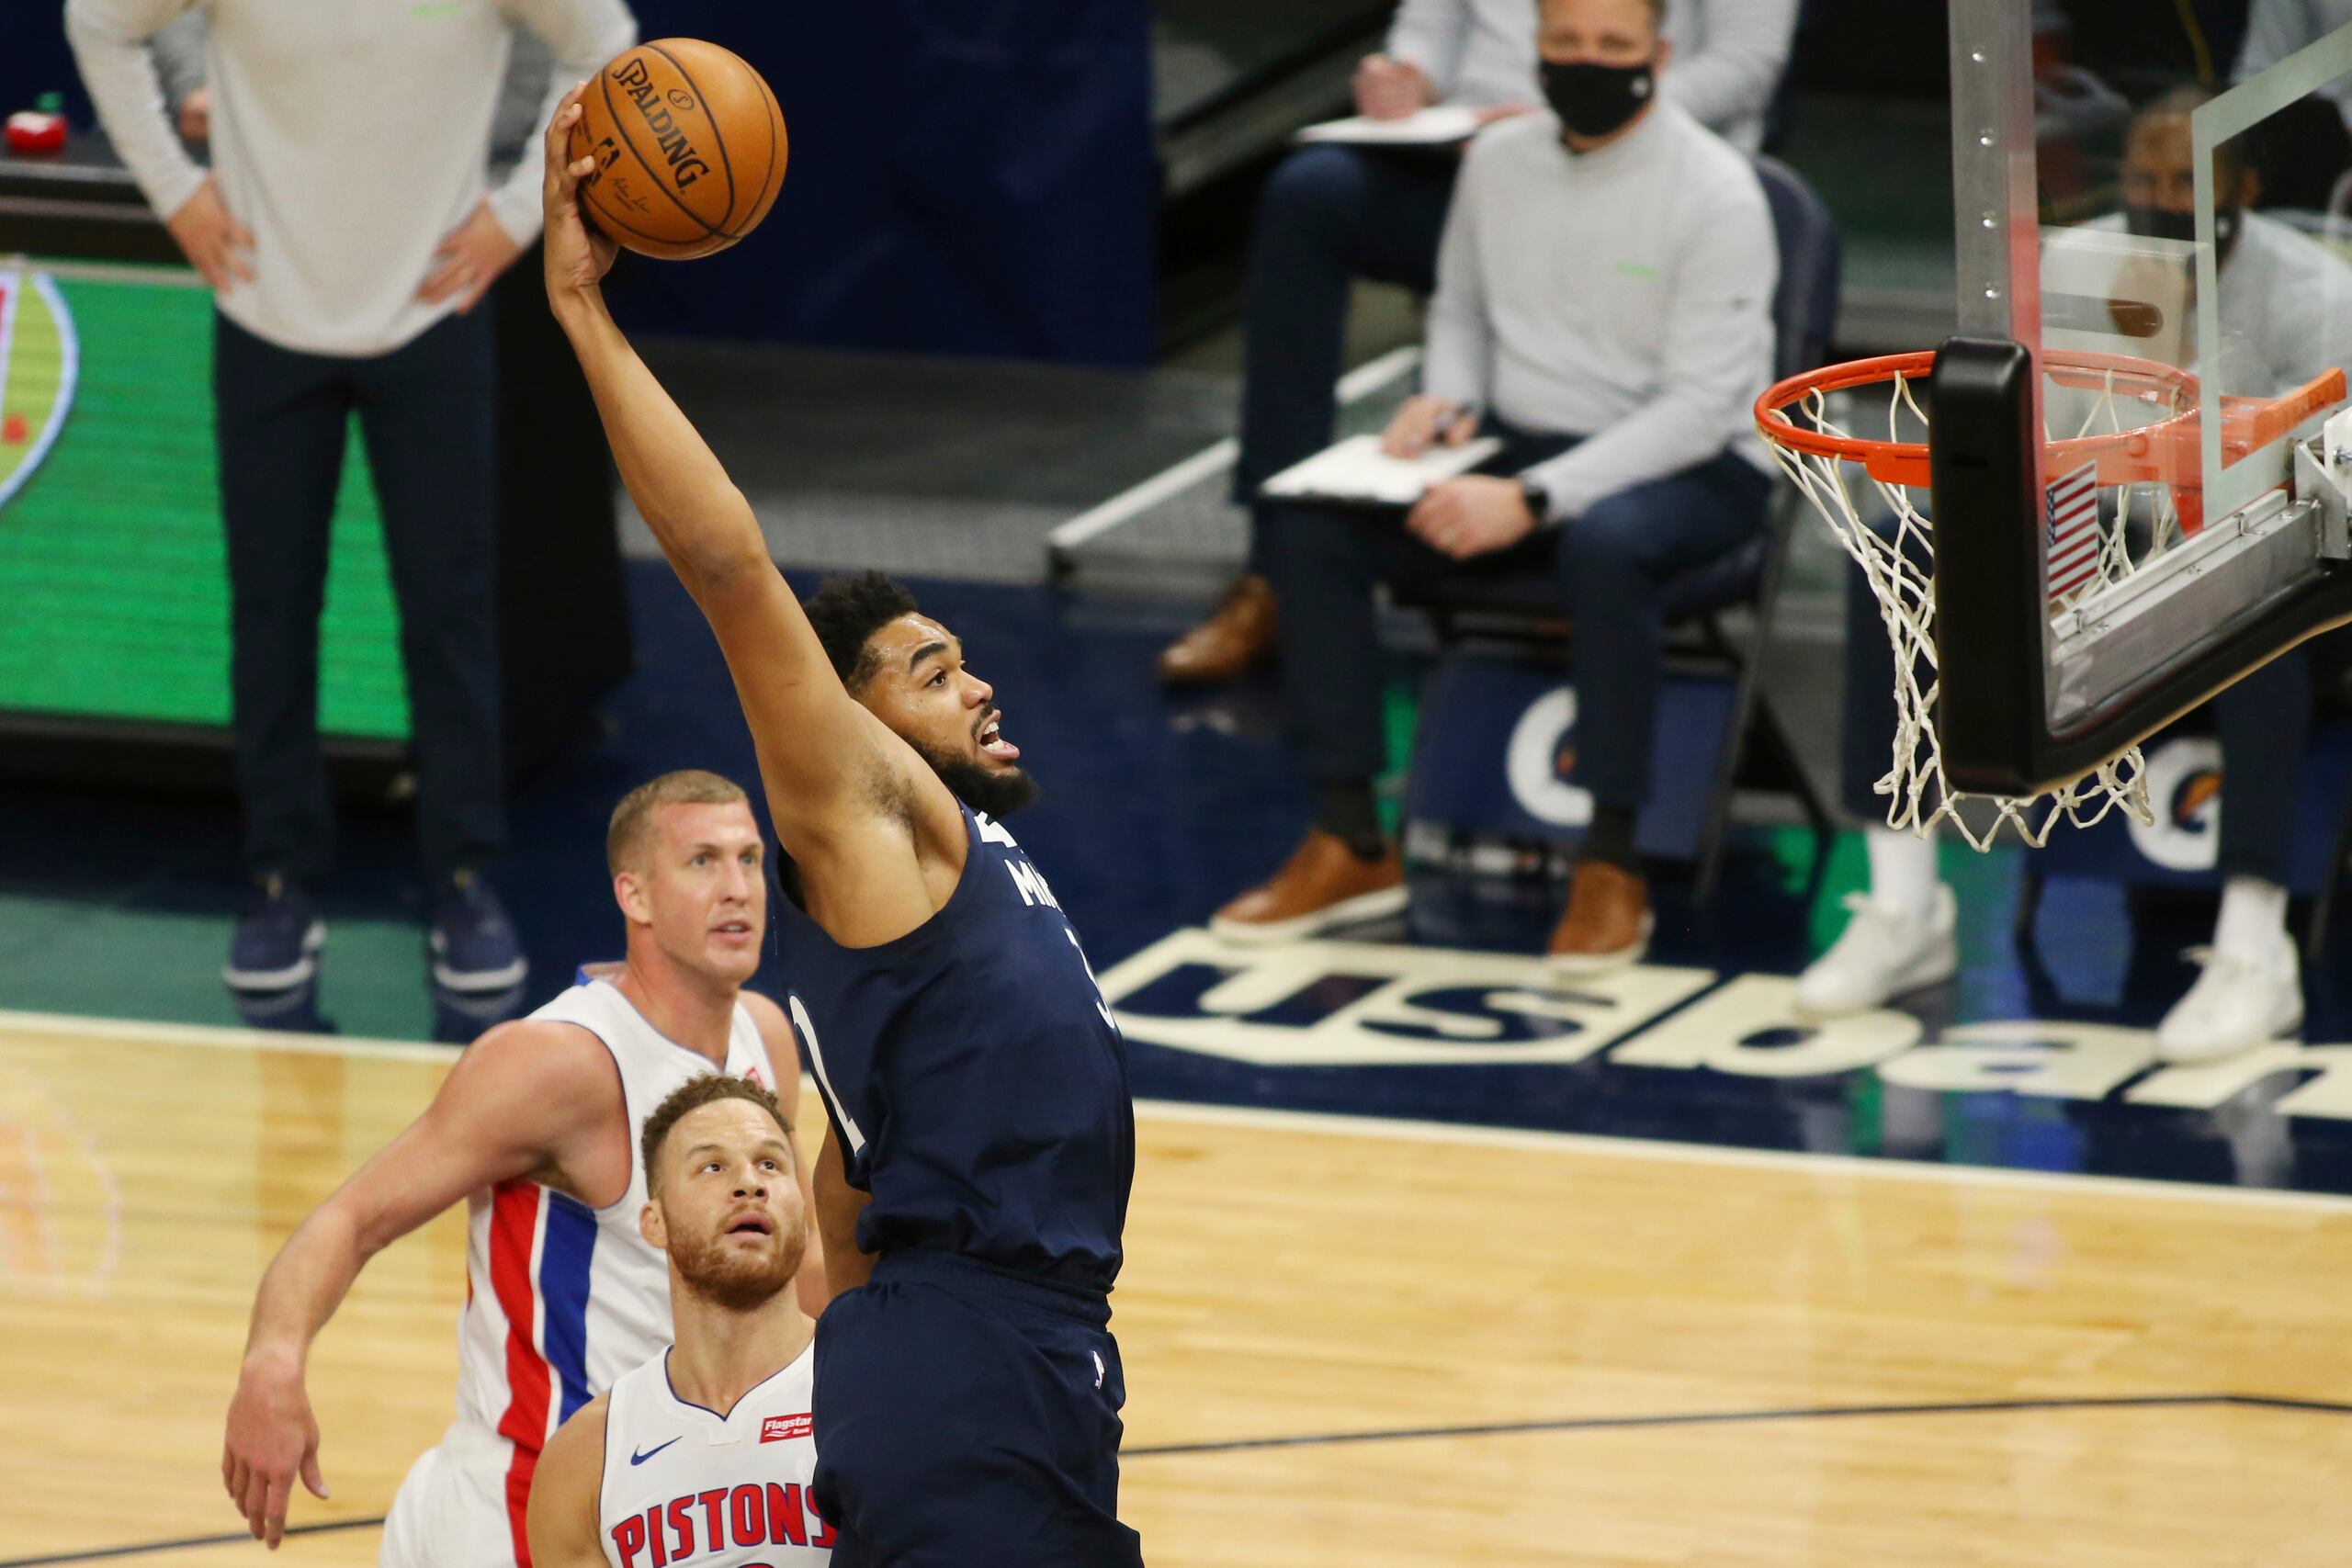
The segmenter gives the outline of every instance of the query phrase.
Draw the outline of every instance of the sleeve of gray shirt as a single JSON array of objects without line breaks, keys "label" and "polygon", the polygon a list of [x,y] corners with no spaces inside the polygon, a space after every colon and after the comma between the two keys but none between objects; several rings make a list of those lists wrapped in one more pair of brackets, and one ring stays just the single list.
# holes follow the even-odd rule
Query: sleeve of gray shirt
[{"label": "sleeve of gray shirt", "polygon": [[[608,60],[633,45],[638,35],[635,19],[622,0],[503,0],[510,17],[546,40],[556,61],[536,120],[544,130],[562,96],[578,82],[593,78]],[[541,145],[536,138],[526,141],[515,164],[490,194],[488,203],[501,227],[519,246],[533,244],[541,231]]]},{"label": "sleeve of gray shirt", "polygon": [[540,150],[540,134],[546,127],[539,110],[557,66],[554,55],[545,41],[526,28],[511,28],[507,70],[492,117],[489,152],[493,165],[503,167],[527,149],[536,158]]},{"label": "sleeve of gray shirt", "polygon": [[1440,102],[1451,96],[1469,22],[1468,8],[1471,0],[1399,0],[1385,51],[1391,57],[1413,64],[1428,78]]},{"label": "sleeve of gray shirt", "polygon": [[2352,6],[2327,4],[2325,0],[2254,0],[2234,76],[2240,82],[2264,72],[2340,25],[2352,20]]},{"label": "sleeve of gray shirt", "polygon": [[113,146],[153,210],[167,220],[196,193],[207,176],[179,141],[154,61],[146,48],[149,39],[189,7],[195,0],[67,0],[64,27],[85,85]]},{"label": "sleeve of gray shirt", "polygon": [[1477,143],[1474,142],[1462,169],[1442,231],[1436,269],[1436,285],[1427,310],[1422,385],[1424,391],[1464,408],[1484,405],[1491,385],[1493,345],[1476,228],[1476,212],[1489,182],[1482,175]]},{"label": "sleeve of gray shirt", "polygon": [[1573,519],[1607,496],[1702,463],[1724,450],[1728,433],[1741,427],[1748,403],[1764,389],[1757,372],[1770,373],[1772,328],[1769,306],[1777,284],[1777,247],[1769,209],[1760,189],[1751,186],[1747,193],[1733,192],[1693,215],[1674,278],[1658,391],[1649,401],[1569,451],[1525,472],[1551,499],[1551,522]]},{"label": "sleeve of gray shirt", "polygon": [[1690,55],[1672,58],[1660,76],[1660,90],[1701,121],[1718,131],[1764,115],[1789,63],[1800,0],[1675,0],[1679,4],[1695,4],[1704,15],[1704,46]]},{"label": "sleeve of gray shirt", "polygon": [[147,41],[157,67],[166,107],[175,113],[190,94],[205,85],[209,76],[206,56],[208,29],[203,13],[191,9],[170,22]]},{"label": "sleeve of gray shirt", "polygon": [[2260,315],[2249,324],[2263,354],[2272,384],[2252,389],[2259,394],[2282,395],[2336,367],[2352,371],[2352,266],[2327,248],[2292,232],[2259,252],[2241,242],[2241,250],[2263,265]]}]

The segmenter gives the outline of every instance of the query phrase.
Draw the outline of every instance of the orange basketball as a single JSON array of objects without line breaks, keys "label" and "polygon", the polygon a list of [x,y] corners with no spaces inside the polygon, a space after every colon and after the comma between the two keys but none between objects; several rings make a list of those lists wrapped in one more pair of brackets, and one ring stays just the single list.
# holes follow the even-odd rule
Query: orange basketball
[{"label": "orange basketball", "polygon": [[582,93],[583,114],[569,134],[572,159],[594,153],[598,170],[581,186],[582,204],[596,225],[627,249],[663,259],[688,259],[714,254],[745,236],[763,219],[780,188],[787,159],[786,130],[777,101],[758,72],[725,48],[693,39],[665,39],[639,44],[609,62]]}]

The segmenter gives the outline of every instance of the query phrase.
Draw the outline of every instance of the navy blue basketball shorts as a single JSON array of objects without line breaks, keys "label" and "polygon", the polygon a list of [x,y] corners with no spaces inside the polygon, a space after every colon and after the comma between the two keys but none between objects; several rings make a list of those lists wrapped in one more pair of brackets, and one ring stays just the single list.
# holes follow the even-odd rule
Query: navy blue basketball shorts
[{"label": "navy blue basketball shorts", "polygon": [[944,1253],[905,1248],[883,1256],[869,1284],[837,1298],[817,1322],[813,1410],[818,1457],[812,1500],[838,1532],[833,1568],[1141,1568],[1140,1538],[1115,1517],[1124,1381],[1105,1302]]}]

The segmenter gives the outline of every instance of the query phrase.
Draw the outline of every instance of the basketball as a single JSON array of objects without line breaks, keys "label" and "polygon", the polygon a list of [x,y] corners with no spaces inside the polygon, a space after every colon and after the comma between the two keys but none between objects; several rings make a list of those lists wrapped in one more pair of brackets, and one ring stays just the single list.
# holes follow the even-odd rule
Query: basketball
[{"label": "basketball", "polygon": [[581,199],[592,220],[620,245],[645,255],[680,261],[711,254],[742,239],[765,217],[780,187],[787,159],[787,133],[778,104],[763,78],[739,56],[715,44],[690,39],[664,39],[639,44],[609,61],[582,93],[582,116],[571,131],[570,156],[594,155],[598,168],[581,186]]}]

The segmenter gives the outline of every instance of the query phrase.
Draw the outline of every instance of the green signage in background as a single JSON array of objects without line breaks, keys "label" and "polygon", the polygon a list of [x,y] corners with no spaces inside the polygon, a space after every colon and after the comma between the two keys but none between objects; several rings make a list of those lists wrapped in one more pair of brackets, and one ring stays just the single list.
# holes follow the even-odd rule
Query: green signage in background
[{"label": "green signage in background", "polygon": [[[210,389],[210,296],[154,271],[0,261],[0,710],[225,727],[229,718],[229,594],[218,495]],[[355,423],[334,517],[321,656],[320,728],[329,734],[401,740],[410,734],[398,626],[373,493]]]}]

